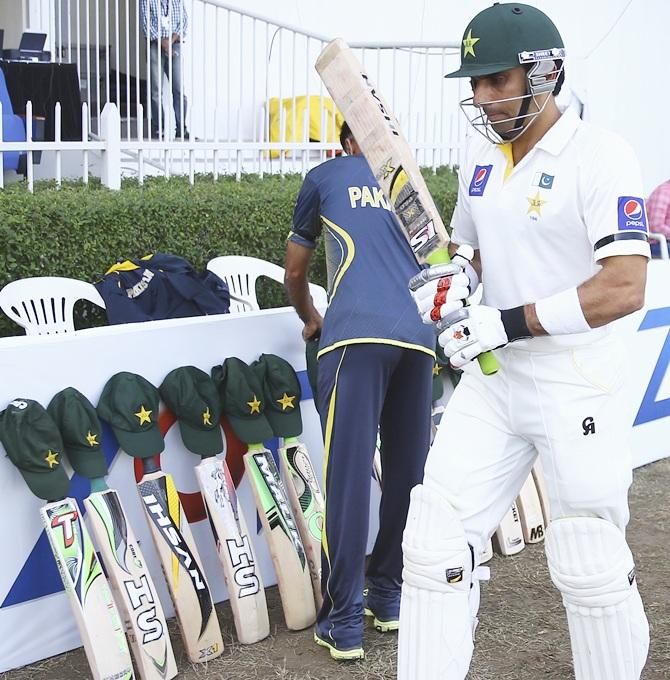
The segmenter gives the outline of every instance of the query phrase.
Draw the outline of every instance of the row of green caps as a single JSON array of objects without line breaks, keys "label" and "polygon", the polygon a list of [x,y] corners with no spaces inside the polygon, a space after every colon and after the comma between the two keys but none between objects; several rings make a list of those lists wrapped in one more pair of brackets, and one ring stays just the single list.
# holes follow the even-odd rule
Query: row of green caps
[{"label": "row of green caps", "polygon": [[275,436],[296,437],[303,431],[300,409],[301,390],[296,374],[288,362],[276,355],[264,354],[250,366],[234,356],[213,368],[211,377],[194,366],[177,367],[167,375],[158,389],[142,376],[121,371],[110,378],[103,389],[97,411],[86,397],[74,388],[68,387],[53,397],[46,410],[36,401],[22,398],[14,399],[0,415],[0,438],[9,457],[21,472],[29,487],[38,497],[53,500],[65,496],[70,483],[60,463],[60,455],[65,451],[76,473],[89,478],[103,477],[108,471],[101,447],[102,432],[98,416],[110,424],[122,449],[134,457],[147,458],[164,451],[164,440],[157,421],[160,397],[178,419],[184,446],[203,457],[215,455],[224,449],[219,424],[222,414],[226,414],[236,435],[247,444],[261,443]]}]

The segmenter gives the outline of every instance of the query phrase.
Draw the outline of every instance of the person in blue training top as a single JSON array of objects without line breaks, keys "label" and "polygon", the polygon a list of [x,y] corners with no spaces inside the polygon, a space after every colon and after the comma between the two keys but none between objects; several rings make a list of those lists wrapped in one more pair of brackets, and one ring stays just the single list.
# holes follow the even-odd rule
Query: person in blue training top
[{"label": "person in blue training top", "polygon": [[[322,557],[322,581],[323,605],[317,616],[315,642],[330,649],[331,657],[340,660],[363,658],[363,613],[374,617],[374,627],[385,632],[398,629],[402,566],[401,542],[411,488],[421,481],[430,438],[431,392],[435,337],[419,319],[406,282],[420,270],[387,202],[346,123],[339,138],[347,155],[330,160],[308,172],[299,194],[287,246],[284,283],[290,300],[304,324],[303,337],[307,342],[319,337],[317,388],[317,401],[325,442],[324,482],[326,503]],[[324,319],[314,305],[308,289],[308,269],[316,242],[324,228],[330,302]],[[378,428],[382,443],[383,486],[377,539],[365,573],[371,473]]]}]

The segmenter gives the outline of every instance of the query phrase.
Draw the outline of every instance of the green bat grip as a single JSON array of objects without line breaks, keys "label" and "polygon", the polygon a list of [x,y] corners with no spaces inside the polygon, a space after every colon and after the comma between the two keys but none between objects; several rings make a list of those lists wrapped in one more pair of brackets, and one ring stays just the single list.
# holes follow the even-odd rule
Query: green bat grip
[{"label": "green bat grip", "polygon": [[[482,374],[489,375],[496,374],[499,369],[499,364],[495,356],[491,351],[480,354],[477,358]],[[429,264],[447,264],[451,262],[447,246],[434,251],[425,261]]]}]

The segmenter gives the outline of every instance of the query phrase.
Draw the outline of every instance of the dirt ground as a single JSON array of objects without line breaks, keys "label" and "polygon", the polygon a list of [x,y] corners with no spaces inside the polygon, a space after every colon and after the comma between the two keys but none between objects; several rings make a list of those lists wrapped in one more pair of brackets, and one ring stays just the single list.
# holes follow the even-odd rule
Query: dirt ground
[{"label": "dirt ground", "polygon": [[[475,654],[469,678],[475,680],[567,680],[573,677],[567,629],[560,599],[549,579],[542,544],[528,547],[511,559],[495,556],[491,562],[491,581],[484,586]],[[267,640],[250,646],[240,646],[235,641],[231,611],[226,602],[218,607],[226,647],[223,656],[204,666],[190,664],[184,656],[175,622],[171,621],[171,630],[181,678],[188,680],[203,678],[218,680],[391,680],[396,677],[396,634],[379,634],[370,625],[365,631],[365,661],[344,664],[331,661],[327,651],[313,644],[311,630],[295,633],[286,631],[276,588],[270,588],[268,594],[272,635]],[[636,470],[630,499],[632,515],[628,536],[636,560],[639,585],[651,626],[651,648],[642,680],[667,680],[670,676],[670,561],[665,556],[665,549],[670,543],[670,458]],[[1,680],[65,680],[90,677],[83,651],[79,649],[22,669],[0,675]]]}]

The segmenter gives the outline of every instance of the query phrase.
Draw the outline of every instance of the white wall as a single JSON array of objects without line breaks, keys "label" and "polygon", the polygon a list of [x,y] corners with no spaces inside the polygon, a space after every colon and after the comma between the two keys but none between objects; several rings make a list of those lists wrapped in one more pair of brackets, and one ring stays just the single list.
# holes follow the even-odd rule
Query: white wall
[{"label": "white wall", "polygon": [[23,12],[21,0],[0,0],[0,29],[4,29],[4,49],[14,48],[18,48],[23,29]]}]

